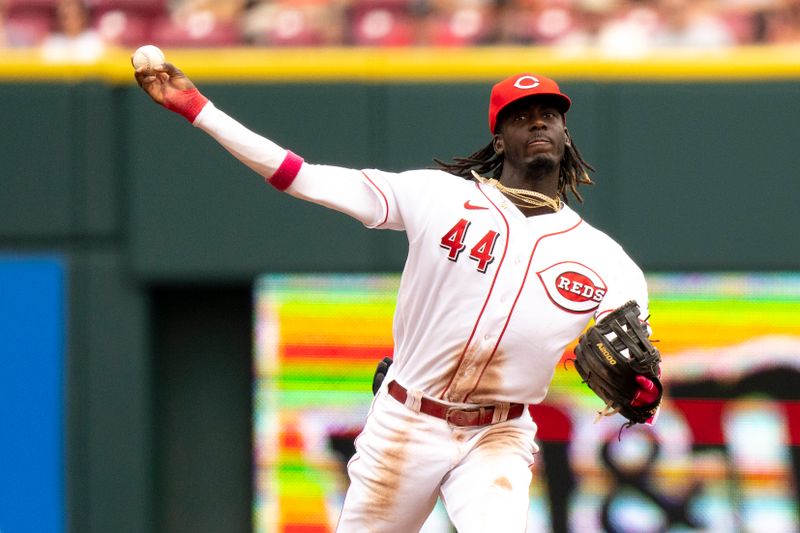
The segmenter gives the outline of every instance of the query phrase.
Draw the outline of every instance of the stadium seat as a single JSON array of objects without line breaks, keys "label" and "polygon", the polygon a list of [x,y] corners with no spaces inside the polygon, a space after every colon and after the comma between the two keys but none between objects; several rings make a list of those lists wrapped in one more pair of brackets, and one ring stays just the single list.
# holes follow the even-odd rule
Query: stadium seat
[{"label": "stadium seat", "polygon": [[148,42],[150,37],[150,27],[152,23],[152,17],[145,16],[136,12],[130,12],[120,9],[112,9],[95,15],[93,25],[107,43],[123,46],[130,46],[137,47]]},{"label": "stadium seat", "polygon": [[409,11],[417,0],[352,0],[351,5],[354,11],[361,12],[373,9],[382,8],[388,9],[394,11]]},{"label": "stadium seat", "polygon": [[428,36],[429,44],[436,46],[464,46],[481,44],[490,38],[493,29],[490,15],[486,10],[470,7],[457,9],[443,17],[439,18],[435,21],[431,30],[431,35]]},{"label": "stadium seat", "polygon": [[191,15],[184,21],[179,22],[170,16],[166,15],[156,18],[152,27],[150,35],[151,41],[161,46],[185,47],[220,46],[235,46],[242,43],[241,33],[238,27],[233,23],[219,21],[211,12],[198,12]]},{"label": "stadium seat", "polygon": [[278,9],[273,18],[273,23],[265,32],[257,44],[264,44],[274,46],[314,46],[324,44],[324,37],[319,30],[312,25],[307,11],[301,7],[294,7],[288,6]]},{"label": "stadium seat", "polygon": [[6,7],[9,12],[20,10],[38,10],[42,9],[55,11],[58,0],[5,0]]},{"label": "stadium seat", "polygon": [[94,11],[102,13],[107,11],[120,10],[129,13],[136,13],[142,15],[154,16],[163,14],[167,11],[166,4],[166,0],[88,0],[89,5]]},{"label": "stadium seat", "polygon": [[27,47],[38,46],[54,28],[54,16],[46,11],[24,11],[9,14],[6,21],[6,29],[7,37],[12,47]]},{"label": "stadium seat", "polygon": [[380,7],[356,12],[353,17],[351,27],[353,44],[361,46],[379,46],[383,47],[406,46],[414,44],[414,29],[409,14],[403,10]]}]

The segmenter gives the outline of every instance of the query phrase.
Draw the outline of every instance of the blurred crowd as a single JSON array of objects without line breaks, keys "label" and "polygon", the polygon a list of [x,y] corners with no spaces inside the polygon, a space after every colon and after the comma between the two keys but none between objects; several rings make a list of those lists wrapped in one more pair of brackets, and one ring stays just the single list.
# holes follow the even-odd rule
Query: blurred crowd
[{"label": "blurred crowd", "polygon": [[0,47],[39,47],[49,59],[69,58],[82,61],[93,61],[109,46],[134,47],[147,42],[166,47],[265,46],[451,46],[536,45],[570,48],[593,47],[612,54],[639,54],[659,47],[723,48],[739,45],[800,43],[800,0],[0,0]]}]

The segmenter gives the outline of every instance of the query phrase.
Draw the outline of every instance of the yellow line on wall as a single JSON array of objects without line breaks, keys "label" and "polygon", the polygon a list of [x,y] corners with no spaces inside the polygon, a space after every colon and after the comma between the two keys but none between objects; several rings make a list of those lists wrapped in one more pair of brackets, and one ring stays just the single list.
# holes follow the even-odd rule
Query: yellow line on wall
[{"label": "yellow line on wall", "polygon": [[[168,60],[176,64],[195,80],[217,82],[383,82],[492,81],[518,72],[529,71],[549,75],[558,79],[580,79],[602,81],[711,81],[800,79],[800,47],[746,47],[723,51],[705,52],[673,50],[655,52],[643,57],[613,58],[594,51],[569,53],[548,48],[524,47],[486,47],[462,49],[411,48],[392,49],[338,48],[282,49],[259,48],[165,49]],[[133,50],[112,49],[96,64],[50,64],[43,61],[36,50],[4,50],[0,57],[0,81],[75,81],[96,79],[115,84],[132,84],[132,68],[128,60]]]}]

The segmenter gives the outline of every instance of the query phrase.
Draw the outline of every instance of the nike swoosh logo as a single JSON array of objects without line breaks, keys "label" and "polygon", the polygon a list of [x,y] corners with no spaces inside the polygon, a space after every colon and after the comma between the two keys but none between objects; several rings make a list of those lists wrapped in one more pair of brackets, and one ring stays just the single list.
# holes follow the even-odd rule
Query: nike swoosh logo
[{"label": "nike swoosh logo", "polygon": [[485,210],[490,209],[487,207],[479,206],[471,204],[469,200],[464,203],[464,208],[470,210]]}]

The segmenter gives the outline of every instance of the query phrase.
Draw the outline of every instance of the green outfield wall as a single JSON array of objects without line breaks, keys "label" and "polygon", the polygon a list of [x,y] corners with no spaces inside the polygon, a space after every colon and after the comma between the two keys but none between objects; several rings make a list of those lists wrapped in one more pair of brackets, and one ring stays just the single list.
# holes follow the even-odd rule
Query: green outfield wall
[{"label": "green outfield wall", "polygon": [[[263,272],[397,271],[402,268],[406,246],[402,233],[367,230],[343,215],[281,195],[184,120],[152,104],[130,80],[123,51],[97,67],[36,65],[28,54],[12,54],[0,60],[0,252],[57,253],[66,257],[69,291],[66,415],[66,524],[69,532],[247,531],[250,526],[249,411],[249,288],[254,275]],[[169,52],[217,106],[312,162],[391,170],[430,166],[433,158],[464,156],[487,143],[487,100],[492,81],[528,67],[557,78],[574,102],[567,124],[584,157],[596,167],[596,186],[584,189],[585,204],[572,203],[590,222],[616,237],[645,270],[800,270],[800,189],[797,126],[800,121],[800,64],[794,59],[751,51],[689,63],[679,56],[621,64],[606,60],[578,62],[512,50],[436,54],[332,51],[314,55],[305,66],[296,54],[247,50],[218,69],[209,67],[201,53]]]}]

